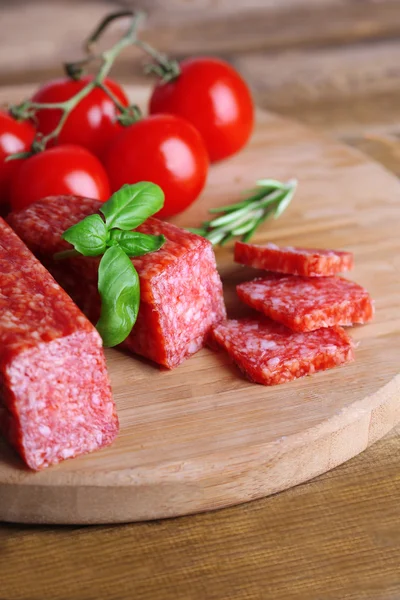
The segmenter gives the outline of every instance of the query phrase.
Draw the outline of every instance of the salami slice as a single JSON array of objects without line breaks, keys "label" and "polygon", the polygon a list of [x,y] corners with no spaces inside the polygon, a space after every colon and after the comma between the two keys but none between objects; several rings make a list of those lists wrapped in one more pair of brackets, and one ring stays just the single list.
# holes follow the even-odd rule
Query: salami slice
[{"label": "salami slice", "polygon": [[118,422],[105,363],[105,359],[100,337],[95,329],[68,296],[4,221],[0,218],[0,430],[20,454],[30,468],[37,470],[69,458],[98,449],[111,443],[118,432]]},{"label": "salami slice", "polygon": [[349,252],[343,252],[330,250],[287,247],[279,247],[271,242],[264,245],[248,244],[241,242],[236,242],[234,250],[234,260],[238,263],[259,269],[288,274],[303,276],[332,276],[342,272],[348,271],[353,268],[353,254]]},{"label": "salami slice", "polygon": [[[226,316],[221,281],[217,271],[214,253],[210,241],[158,219],[150,218],[137,230],[149,234],[163,234],[167,240],[160,251],[131,259],[140,277],[141,295],[141,304],[137,321],[130,335],[123,344],[128,350],[146,357],[169,368],[175,367],[202,347],[211,326]],[[46,266],[92,322],[96,322],[100,313],[100,301],[97,289],[98,258],[82,257],[60,261],[53,261],[53,253],[70,247],[60,239],[62,232],[88,215],[97,212],[101,205],[99,201],[69,196],[48,198],[9,216],[10,224],[34,253]]]},{"label": "salami slice", "polygon": [[337,276],[333,277],[311,278],[292,276],[277,276],[273,275],[237,285],[237,294],[242,301],[276,321],[280,322],[294,331],[303,332],[336,325],[348,326],[357,323],[364,323],[372,319],[374,310],[373,303],[367,291],[356,283]]},{"label": "salami slice", "polygon": [[350,361],[354,359],[352,341],[343,329],[337,326],[306,333],[296,333],[279,324],[261,316],[259,319],[226,320],[213,327],[210,339],[226,350],[231,359],[239,368],[249,380],[265,385],[278,385],[320,371],[326,370]]}]

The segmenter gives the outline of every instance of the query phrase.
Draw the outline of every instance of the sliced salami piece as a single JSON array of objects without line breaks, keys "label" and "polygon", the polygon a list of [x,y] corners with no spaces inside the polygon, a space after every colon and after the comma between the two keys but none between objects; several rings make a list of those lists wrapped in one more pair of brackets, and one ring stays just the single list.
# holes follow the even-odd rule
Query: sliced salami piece
[{"label": "sliced salami piece", "polygon": [[350,361],[354,360],[353,345],[351,339],[342,328],[337,326],[306,333],[296,333],[279,324],[260,316],[259,319],[226,320],[213,327],[210,339],[226,350],[232,360],[249,380],[265,385],[278,385],[320,371],[326,370]]},{"label": "sliced salami piece", "polygon": [[[157,252],[131,259],[140,277],[141,295],[141,304],[137,321],[130,335],[123,344],[128,350],[146,357],[169,368],[175,367],[202,347],[211,326],[226,317],[221,281],[216,268],[214,253],[210,241],[158,219],[150,218],[137,231],[149,234],[164,234],[167,240],[163,247]],[[82,257],[60,261],[53,261],[53,253],[71,247],[60,239],[62,232],[88,215],[98,212],[101,203],[95,200],[69,196],[48,198],[9,216],[10,224],[34,253],[46,266],[92,322],[96,322],[100,313],[100,301],[97,289],[98,258]]]},{"label": "sliced salami piece", "polygon": [[0,430],[20,454],[30,468],[37,470],[69,458],[98,449],[111,443],[118,432],[118,423],[107,372],[101,338],[95,329],[68,296],[4,221],[0,218]]},{"label": "sliced salami piece", "polygon": [[234,260],[238,263],[259,269],[288,274],[303,276],[332,276],[342,272],[348,271],[353,268],[353,254],[349,252],[343,252],[330,250],[287,247],[279,247],[271,242],[264,245],[248,244],[241,242],[236,242],[234,250]]},{"label": "sliced salami piece", "polygon": [[312,331],[321,328],[336,325],[349,326],[356,323],[364,323],[372,319],[374,311],[373,303],[367,291],[357,283],[338,277],[311,278],[292,276],[277,276],[273,275],[237,285],[237,292],[240,299],[247,304],[271,318],[298,332]]}]

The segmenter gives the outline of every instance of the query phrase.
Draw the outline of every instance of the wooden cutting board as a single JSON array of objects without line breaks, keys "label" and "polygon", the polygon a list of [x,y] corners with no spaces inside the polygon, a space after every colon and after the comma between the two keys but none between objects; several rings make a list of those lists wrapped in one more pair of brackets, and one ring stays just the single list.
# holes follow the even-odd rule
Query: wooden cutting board
[{"label": "wooden cutting board", "polygon": [[[257,178],[299,179],[298,191],[288,211],[276,222],[267,222],[254,239],[259,242],[272,241],[279,244],[344,249],[355,253],[356,267],[350,277],[369,289],[376,302],[376,317],[371,324],[353,328],[351,333],[358,344],[355,363],[270,389],[245,381],[224,355],[204,349],[173,371],[161,371],[151,363],[108,349],[107,360],[121,424],[120,436],[110,448],[67,462],[39,473],[28,472],[7,444],[0,442],[0,520],[33,523],[111,523],[162,518],[219,508],[265,496],[299,484],[346,461],[386,434],[400,419],[400,185],[395,177],[360,153],[274,114],[259,113],[256,130],[248,148],[232,159],[212,167],[207,187],[196,205],[174,221],[180,226],[196,226],[206,217],[208,208],[240,199],[241,191],[251,188]],[[252,271],[233,264],[232,247],[216,250],[217,262],[224,284],[229,313],[236,316],[240,310],[234,291],[237,282],[252,278]],[[24,90],[1,90],[0,100],[22,98]],[[143,101],[148,92],[141,88],[132,90],[133,99]]]}]

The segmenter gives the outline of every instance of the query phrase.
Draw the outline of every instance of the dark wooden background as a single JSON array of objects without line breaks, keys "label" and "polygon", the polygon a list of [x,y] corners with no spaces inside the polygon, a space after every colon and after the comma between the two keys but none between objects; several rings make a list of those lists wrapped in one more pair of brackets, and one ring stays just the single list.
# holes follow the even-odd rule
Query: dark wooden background
[{"label": "dark wooden background", "polygon": [[[206,52],[225,57],[238,67],[249,81],[260,105],[304,121],[362,149],[398,172],[399,149],[398,144],[400,105],[400,1],[396,0],[142,0],[134,1],[74,0],[1,0],[0,5],[0,85],[24,82],[35,82],[60,73],[60,61],[79,58],[81,41],[99,19],[109,10],[124,7],[145,9],[149,15],[142,37],[177,57]],[[139,52],[129,48],[119,62],[114,74],[125,82],[141,81],[140,57]]]},{"label": "dark wooden background", "polygon": [[[0,524],[0,600],[97,600],[106,599],[185,600],[303,600],[396,600],[400,598],[400,428],[360,456],[320,478],[279,495],[223,511],[161,522],[108,527],[73,527],[53,528]],[[231,61],[247,77],[259,105],[307,123],[366,152],[396,173],[400,173],[400,0],[148,0],[122,2],[63,0],[4,0],[0,2],[0,86],[38,82],[60,73],[60,62],[80,57],[80,42],[100,18],[110,9],[127,6],[146,9],[149,15],[142,37],[178,58],[193,53],[217,54]],[[142,82],[140,54],[134,50],[126,51],[114,73],[124,83]]]}]

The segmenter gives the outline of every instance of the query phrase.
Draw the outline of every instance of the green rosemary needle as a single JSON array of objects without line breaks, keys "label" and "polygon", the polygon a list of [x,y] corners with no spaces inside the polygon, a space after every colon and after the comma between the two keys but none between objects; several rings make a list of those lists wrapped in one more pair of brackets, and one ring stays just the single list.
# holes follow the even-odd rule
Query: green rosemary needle
[{"label": "green rosemary needle", "polygon": [[204,222],[200,228],[192,228],[191,231],[208,239],[214,245],[224,245],[233,238],[241,236],[242,241],[248,242],[258,227],[269,217],[276,219],[281,215],[291,202],[297,185],[297,180],[290,180],[284,183],[271,179],[261,179],[256,182],[256,188],[251,191],[251,195],[244,200],[231,205],[210,209],[209,213],[221,215],[208,221]]}]

